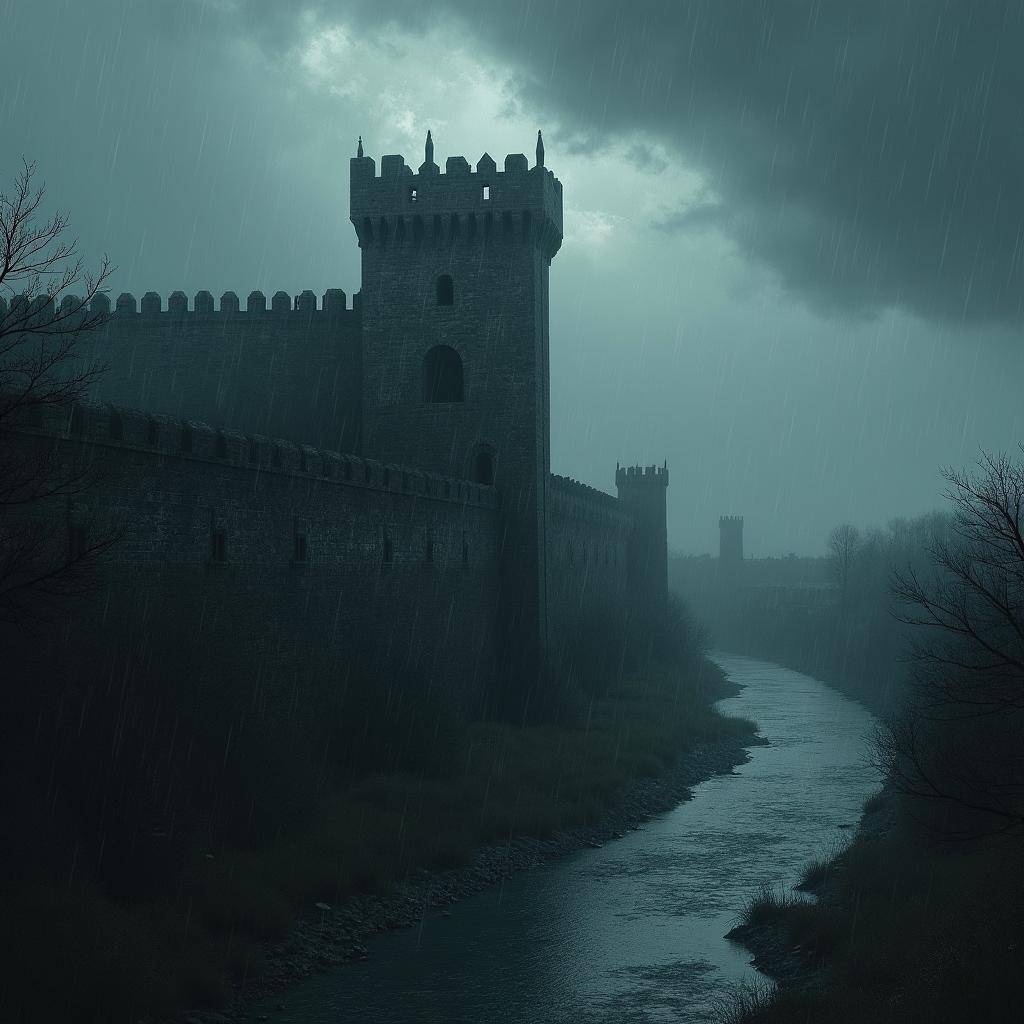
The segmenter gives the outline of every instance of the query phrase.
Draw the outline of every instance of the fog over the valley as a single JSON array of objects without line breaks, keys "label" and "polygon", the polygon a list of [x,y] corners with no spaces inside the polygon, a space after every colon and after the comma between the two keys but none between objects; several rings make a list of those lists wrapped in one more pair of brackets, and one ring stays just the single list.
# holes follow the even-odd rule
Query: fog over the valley
[{"label": "fog over the valley", "polygon": [[361,134],[368,156],[399,153],[418,166],[427,127],[432,129],[439,165],[450,155],[532,153],[537,127],[544,128],[548,165],[565,186],[565,242],[551,275],[552,469],[612,491],[615,461],[669,461],[669,543],[692,553],[716,549],[719,513],[743,513],[748,554],[822,553],[829,527],[841,520],[862,524],[925,512],[940,504],[940,466],[973,462],[980,446],[1004,450],[1024,438],[1020,383],[1024,378],[1024,190],[1016,186],[1024,169],[1024,3],[1014,2],[779,2],[644,0],[439,0],[334,0],[292,5],[268,0],[0,0],[5,55],[0,65],[0,174],[7,183],[25,158],[36,161],[52,201],[68,211],[88,264],[108,253],[117,266],[112,292],[276,292],[359,287],[359,251],[348,218],[348,161]]}]

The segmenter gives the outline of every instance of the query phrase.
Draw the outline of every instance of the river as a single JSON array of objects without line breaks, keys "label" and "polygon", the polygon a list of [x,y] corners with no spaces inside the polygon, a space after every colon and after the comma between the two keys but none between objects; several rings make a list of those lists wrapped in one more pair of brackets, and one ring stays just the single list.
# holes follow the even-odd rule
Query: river
[{"label": "river", "polygon": [[871,714],[817,680],[770,663],[718,653],[714,659],[743,690],[718,704],[724,713],[752,717],[770,745],[753,747],[748,764],[698,785],[691,800],[604,847],[580,851],[425,917],[418,928],[382,935],[370,944],[368,959],[310,978],[283,995],[271,1021],[298,1024],[410,1024],[422,1022],[541,1024],[709,1021],[728,986],[760,977],[749,966],[749,953],[724,938],[745,902],[763,882],[792,887],[807,861],[834,848],[857,822],[863,801],[877,786],[877,777],[864,761],[865,739],[874,723]]}]

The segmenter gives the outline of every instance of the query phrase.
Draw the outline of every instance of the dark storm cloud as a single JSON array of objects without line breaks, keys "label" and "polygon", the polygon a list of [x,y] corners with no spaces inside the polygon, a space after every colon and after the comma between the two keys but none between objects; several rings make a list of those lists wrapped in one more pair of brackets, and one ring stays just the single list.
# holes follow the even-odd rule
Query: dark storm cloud
[{"label": "dark storm cloud", "polygon": [[[420,31],[448,15],[487,53],[524,71],[524,97],[572,133],[573,149],[601,147],[640,131],[668,141],[686,162],[701,168],[725,209],[718,221],[747,254],[774,267],[786,285],[813,304],[865,312],[898,304],[933,319],[1019,323],[1024,301],[1024,188],[1020,185],[1024,162],[1024,3],[917,0],[799,0],[565,0],[561,2],[453,0],[427,5],[406,0],[338,0],[313,4],[323,17],[338,16],[372,31],[394,25]],[[281,4],[251,0],[237,18],[266,43],[285,46],[298,22],[281,16]],[[657,226],[691,228],[694,216],[684,210]]]}]

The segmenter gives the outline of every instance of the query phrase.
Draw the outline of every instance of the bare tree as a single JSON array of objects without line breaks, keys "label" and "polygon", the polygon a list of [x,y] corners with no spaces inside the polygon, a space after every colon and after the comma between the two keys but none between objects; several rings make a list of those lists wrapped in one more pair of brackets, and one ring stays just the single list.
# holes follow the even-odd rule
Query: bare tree
[{"label": "bare tree", "polygon": [[0,193],[0,621],[19,622],[39,613],[51,602],[81,592],[88,587],[88,566],[113,542],[110,533],[95,537],[65,536],[66,528],[53,513],[55,502],[84,492],[92,478],[88,462],[54,446],[34,442],[25,433],[40,424],[44,410],[58,408],[71,415],[105,368],[82,359],[77,347],[81,334],[101,328],[108,318],[108,303],[96,303],[112,270],[105,256],[94,274],[86,270],[77,252],[77,239],[67,239],[68,215],[59,209],[47,218],[43,212],[45,188],[34,184],[35,164],[24,161],[10,191]]},{"label": "bare tree", "polygon": [[903,716],[880,734],[876,746],[881,764],[900,791],[969,812],[963,831],[1001,831],[1024,835],[1024,462],[984,452],[974,473],[946,470],[947,498],[953,508],[950,534],[934,536],[929,549],[934,574],[925,579],[914,568],[895,572],[894,593],[900,603],[899,620],[914,628],[910,650],[912,697]]},{"label": "bare tree", "polygon": [[855,557],[860,544],[860,534],[856,527],[850,524],[840,524],[831,531],[828,539],[829,563],[832,574],[844,595],[846,594]]}]

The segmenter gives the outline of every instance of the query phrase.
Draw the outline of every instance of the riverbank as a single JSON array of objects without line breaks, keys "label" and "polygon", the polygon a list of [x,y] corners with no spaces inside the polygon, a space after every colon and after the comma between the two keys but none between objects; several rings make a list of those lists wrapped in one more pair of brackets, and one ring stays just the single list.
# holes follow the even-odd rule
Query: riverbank
[{"label": "riverbank", "polygon": [[938,844],[919,828],[896,793],[885,789],[866,803],[863,818],[851,844],[832,858],[809,865],[799,888],[812,898],[781,892],[763,892],[745,908],[744,922],[728,934],[754,954],[753,966],[777,983],[776,987],[738,993],[722,1024],[792,1024],[810,1020],[852,1024],[887,1022],[901,1024],[1013,1019],[1024,997],[1024,896],[1019,880],[1019,840],[991,836],[971,843]]},{"label": "riverbank", "polygon": [[[269,943],[253,968],[234,980],[228,999],[217,1011],[193,1012],[177,1020],[223,1024],[273,1015],[274,994],[308,975],[366,955],[366,940],[381,931],[414,925],[430,914],[443,914],[445,906],[510,876],[584,847],[601,844],[689,798],[693,786],[716,774],[725,774],[747,760],[746,748],[758,742],[752,723],[719,715],[712,704],[739,691],[713,663],[700,661],[687,673],[664,673],[653,679],[631,680],[592,703],[584,722],[574,727],[541,726],[517,728],[477,723],[470,746],[475,758],[460,778],[429,782],[382,777],[364,782],[356,794],[379,814],[402,818],[408,855],[395,861],[402,872],[369,879],[368,891],[332,892],[321,869],[320,882],[304,879],[305,907],[280,939]],[[457,864],[440,864],[426,844],[422,826],[429,825],[434,840],[446,840]],[[321,862],[332,859],[322,837],[316,842]],[[377,817],[381,840],[393,842],[386,822]],[[464,847],[471,835],[488,838]]]}]

